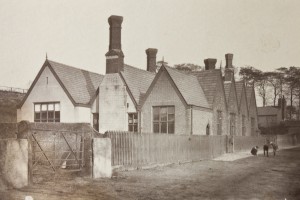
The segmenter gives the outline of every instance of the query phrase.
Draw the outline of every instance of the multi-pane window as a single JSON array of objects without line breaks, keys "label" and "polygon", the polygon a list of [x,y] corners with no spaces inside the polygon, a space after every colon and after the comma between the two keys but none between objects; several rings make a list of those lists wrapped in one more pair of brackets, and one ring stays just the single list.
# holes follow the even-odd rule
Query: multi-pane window
[{"label": "multi-pane window", "polygon": [[251,135],[255,135],[255,119],[253,118],[251,118]]},{"label": "multi-pane window", "polygon": [[245,136],[246,130],[245,122],[246,118],[245,115],[242,115],[242,135]]},{"label": "multi-pane window", "polygon": [[235,135],[236,129],[236,115],[234,113],[230,113],[230,135]]},{"label": "multi-pane window", "polygon": [[175,107],[173,106],[159,106],[161,107],[156,106],[158,107],[153,107],[153,132],[156,133],[166,133],[173,134],[175,131]]},{"label": "multi-pane window", "polygon": [[34,106],[34,121],[37,122],[60,122],[60,104],[58,103],[35,103]]},{"label": "multi-pane window", "polygon": [[128,116],[128,131],[131,132],[138,132],[138,114],[136,113],[129,113]]},{"label": "multi-pane window", "polygon": [[222,134],[222,111],[219,111],[218,109],[217,114],[217,134],[220,135]]}]

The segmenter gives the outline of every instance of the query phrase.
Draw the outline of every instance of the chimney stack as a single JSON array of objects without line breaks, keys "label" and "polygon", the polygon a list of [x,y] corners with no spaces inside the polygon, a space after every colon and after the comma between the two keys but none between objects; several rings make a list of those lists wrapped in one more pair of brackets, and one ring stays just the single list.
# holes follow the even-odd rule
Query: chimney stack
[{"label": "chimney stack", "polygon": [[217,59],[209,58],[204,60],[205,66],[205,70],[211,70],[215,69],[215,65],[217,61]]},{"label": "chimney stack", "polygon": [[108,22],[110,26],[109,43],[109,51],[105,54],[106,58],[106,74],[113,73],[118,73],[123,70],[124,66],[124,55],[121,48],[121,29],[122,29],[121,25],[123,21],[123,17],[121,16],[117,16],[113,15],[108,18]]},{"label": "chimney stack", "polygon": [[158,50],[154,48],[149,48],[145,51],[147,55],[147,71],[155,73],[156,71],[157,66],[156,65],[156,55]]},{"label": "chimney stack", "polygon": [[225,54],[226,63],[225,70],[225,81],[232,81],[232,80],[234,77],[234,69],[232,63],[233,58],[233,54],[227,53],[229,54]]}]

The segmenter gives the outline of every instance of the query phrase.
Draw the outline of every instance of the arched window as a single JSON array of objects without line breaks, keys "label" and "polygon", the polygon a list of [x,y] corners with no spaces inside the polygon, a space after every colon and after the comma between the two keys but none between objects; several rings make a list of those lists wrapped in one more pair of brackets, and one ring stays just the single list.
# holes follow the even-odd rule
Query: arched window
[{"label": "arched window", "polygon": [[210,135],[210,126],[211,125],[207,124],[206,129],[206,135]]}]

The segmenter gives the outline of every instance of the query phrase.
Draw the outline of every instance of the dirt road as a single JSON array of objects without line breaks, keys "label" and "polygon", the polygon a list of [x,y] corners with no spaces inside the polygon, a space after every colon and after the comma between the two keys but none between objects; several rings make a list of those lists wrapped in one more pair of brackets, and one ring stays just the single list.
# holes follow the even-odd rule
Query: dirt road
[{"label": "dirt road", "polygon": [[38,184],[18,190],[12,189],[0,192],[0,200],[13,199],[24,199],[26,195],[31,195],[35,200],[50,199],[48,200],[64,199],[126,199],[230,199],[280,199],[285,200],[300,199],[300,147],[292,149],[288,149],[279,151],[277,156],[263,157],[262,155],[249,157],[230,162],[218,161],[204,161],[147,170],[124,172],[119,173],[117,176],[111,179],[91,180],[87,178],[66,178],[66,180],[55,180],[51,182],[45,181],[41,179]]}]

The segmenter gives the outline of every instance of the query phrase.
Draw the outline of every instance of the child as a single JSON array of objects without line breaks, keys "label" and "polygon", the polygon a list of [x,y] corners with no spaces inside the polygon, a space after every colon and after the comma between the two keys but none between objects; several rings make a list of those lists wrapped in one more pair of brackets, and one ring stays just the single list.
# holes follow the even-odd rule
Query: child
[{"label": "child", "polygon": [[268,153],[269,145],[267,144],[266,143],[263,147],[264,153],[264,157],[265,155],[265,151],[266,153],[268,158]]},{"label": "child", "polygon": [[259,147],[257,146],[253,147],[251,150],[251,154],[255,156],[257,156],[257,152]]}]

